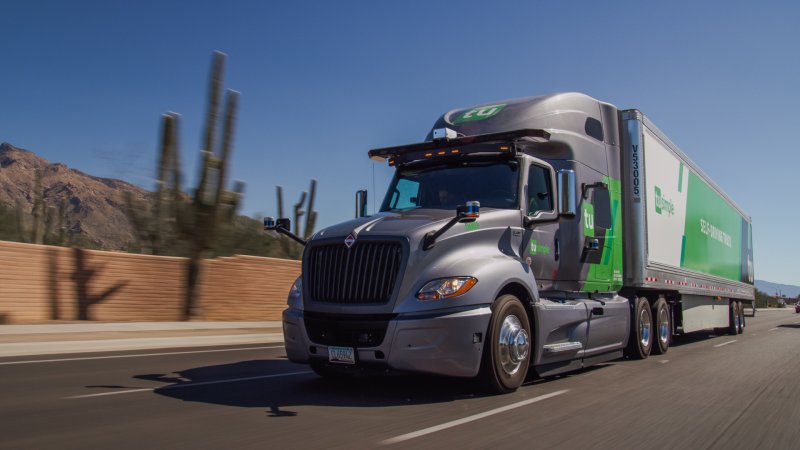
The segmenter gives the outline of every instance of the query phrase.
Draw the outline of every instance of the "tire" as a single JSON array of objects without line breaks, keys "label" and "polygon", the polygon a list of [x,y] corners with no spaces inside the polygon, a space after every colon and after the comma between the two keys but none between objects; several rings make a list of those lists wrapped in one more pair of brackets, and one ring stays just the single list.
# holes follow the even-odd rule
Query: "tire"
[{"label": "tire", "polygon": [[492,308],[493,312],[485,340],[479,377],[481,382],[488,391],[499,394],[512,392],[518,389],[525,380],[529,368],[531,355],[533,348],[528,315],[519,299],[512,295],[502,295],[495,301]]},{"label": "tire", "polygon": [[650,355],[653,345],[652,320],[652,314],[650,306],[646,298],[640,297],[635,300],[632,310],[632,316],[629,340],[625,355],[632,359],[645,359]]},{"label": "tire", "polygon": [[741,301],[737,301],[739,314],[739,325],[738,334],[742,334],[746,325],[745,319],[744,308],[743,304]]},{"label": "tire", "polygon": [[732,335],[736,335],[740,333],[740,329],[739,325],[740,321],[740,306],[739,302],[735,301],[730,301],[729,308],[729,319],[728,334]]},{"label": "tire", "polygon": [[652,349],[652,354],[664,354],[668,351],[672,335],[672,323],[669,306],[664,298],[660,298],[652,307],[654,327],[653,326],[654,333]]}]

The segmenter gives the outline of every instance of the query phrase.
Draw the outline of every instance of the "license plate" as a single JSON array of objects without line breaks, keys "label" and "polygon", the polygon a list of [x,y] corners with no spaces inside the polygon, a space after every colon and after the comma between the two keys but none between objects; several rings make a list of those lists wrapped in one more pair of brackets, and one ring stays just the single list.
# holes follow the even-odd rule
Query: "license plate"
[{"label": "license plate", "polygon": [[354,348],[350,347],[340,347],[332,346],[328,348],[329,358],[329,362],[333,363],[346,364],[355,364],[355,353]]}]

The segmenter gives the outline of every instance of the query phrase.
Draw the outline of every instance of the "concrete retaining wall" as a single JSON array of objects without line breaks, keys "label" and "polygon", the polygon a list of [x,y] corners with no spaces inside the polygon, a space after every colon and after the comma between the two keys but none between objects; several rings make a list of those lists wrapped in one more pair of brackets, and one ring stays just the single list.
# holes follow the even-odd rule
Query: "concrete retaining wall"
[{"label": "concrete retaining wall", "polygon": [[[140,321],[179,321],[184,289],[186,259],[181,258],[86,250],[0,241],[0,323],[27,323],[55,320]],[[200,318],[204,320],[279,320],[291,284],[300,272],[300,261],[246,256],[235,256],[203,261],[199,291]]]}]

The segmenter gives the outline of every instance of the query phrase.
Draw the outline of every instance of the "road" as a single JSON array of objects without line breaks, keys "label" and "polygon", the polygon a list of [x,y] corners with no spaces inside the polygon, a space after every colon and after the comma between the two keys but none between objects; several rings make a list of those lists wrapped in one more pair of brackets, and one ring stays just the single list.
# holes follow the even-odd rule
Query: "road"
[{"label": "road", "polygon": [[107,354],[54,355],[0,359],[0,448],[171,448],[433,448],[615,448],[799,448],[800,437],[800,316],[786,311],[767,311],[747,320],[746,334],[735,336],[694,335],[681,337],[667,354],[642,361],[620,360],[567,376],[529,382],[514,394],[498,396],[479,395],[469,381],[417,376],[366,378],[342,384],[320,379],[305,366],[288,363],[281,345],[153,350]]}]

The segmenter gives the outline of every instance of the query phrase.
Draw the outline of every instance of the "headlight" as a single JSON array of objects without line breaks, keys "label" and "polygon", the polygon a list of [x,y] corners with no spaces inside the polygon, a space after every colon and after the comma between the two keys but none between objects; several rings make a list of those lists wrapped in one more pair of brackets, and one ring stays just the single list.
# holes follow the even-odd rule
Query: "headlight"
[{"label": "headlight", "polygon": [[300,308],[302,305],[302,275],[295,280],[295,281],[290,290],[287,303],[289,307]]},{"label": "headlight", "polygon": [[451,299],[462,295],[466,293],[476,284],[478,280],[472,277],[453,277],[451,278],[446,278],[433,280],[424,285],[416,295],[418,300],[434,300]]}]

